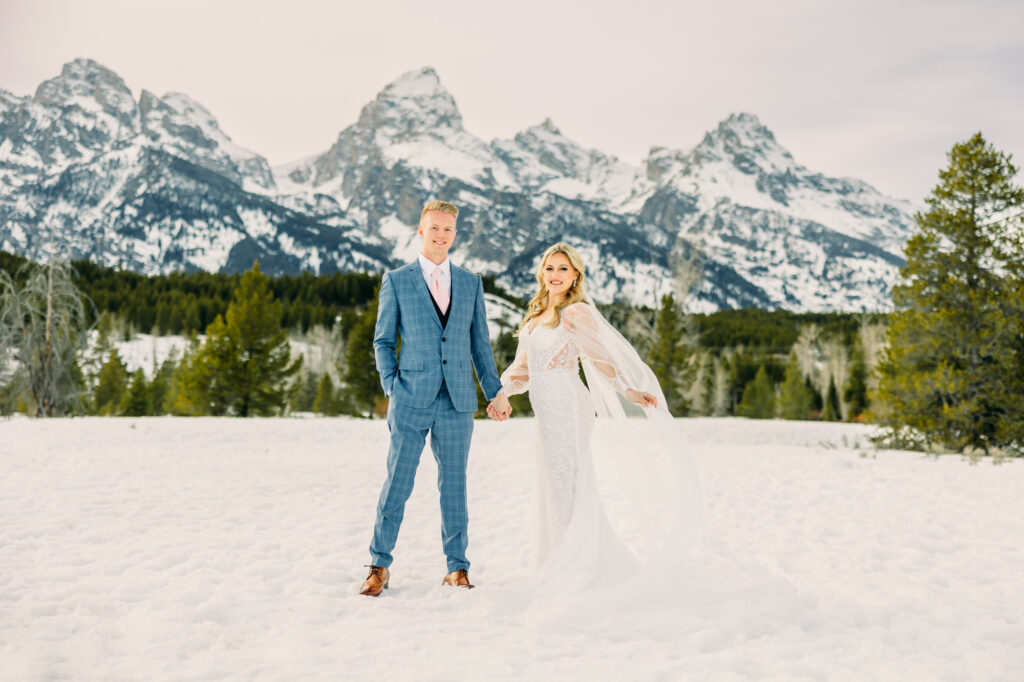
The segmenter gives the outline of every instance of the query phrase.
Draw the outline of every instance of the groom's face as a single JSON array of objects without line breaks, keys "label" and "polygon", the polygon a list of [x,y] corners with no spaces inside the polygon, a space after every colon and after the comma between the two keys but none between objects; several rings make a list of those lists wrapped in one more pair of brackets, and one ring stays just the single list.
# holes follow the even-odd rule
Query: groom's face
[{"label": "groom's face", "polygon": [[446,258],[456,235],[456,217],[440,211],[430,211],[422,218],[418,231],[424,242],[423,255],[433,262],[440,263]]}]

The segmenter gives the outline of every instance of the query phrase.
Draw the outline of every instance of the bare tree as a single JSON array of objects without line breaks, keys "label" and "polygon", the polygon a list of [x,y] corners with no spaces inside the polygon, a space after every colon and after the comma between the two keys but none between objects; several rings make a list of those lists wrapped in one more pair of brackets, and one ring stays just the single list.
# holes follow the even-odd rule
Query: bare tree
[{"label": "bare tree", "polygon": [[0,377],[12,390],[7,392],[14,396],[28,394],[34,403],[36,416],[60,416],[72,410],[84,395],[81,372],[78,362],[80,353],[87,347],[89,327],[84,297],[72,281],[72,271],[69,265],[55,260],[44,266],[26,264],[14,279],[8,273],[0,272]]},{"label": "bare tree", "polygon": [[877,390],[878,380],[876,369],[882,358],[883,352],[886,346],[886,336],[887,330],[885,322],[872,322],[863,319],[859,331],[861,343],[863,347],[868,376],[868,393],[873,393]]},{"label": "bare tree", "polygon": [[[823,391],[820,373],[821,363],[821,330],[818,325],[811,323],[801,327],[799,335],[791,350],[796,356],[802,375],[811,379],[819,393]],[[824,386],[827,386],[828,377],[827,374],[824,378]]]},{"label": "bare tree", "polygon": [[[702,254],[696,246],[680,238],[668,258],[672,274],[671,291],[684,334],[683,343],[692,348],[697,348],[698,335],[694,327],[690,307],[690,300],[704,278],[704,263]],[[642,357],[647,357],[657,340],[656,312],[661,304],[656,295],[651,311],[645,311],[634,305],[629,305],[625,321],[624,335],[628,337]]]},{"label": "bare tree", "polygon": [[673,294],[677,303],[683,311],[690,311],[690,299],[697,290],[704,278],[704,257],[697,245],[683,239],[679,239],[669,258],[673,276]]},{"label": "bare tree", "polygon": [[[824,341],[821,345],[821,349],[824,359],[824,365],[821,376],[822,384],[826,387],[822,398],[827,400],[827,388],[830,380],[834,380],[836,388],[846,386],[849,376],[850,362],[849,351],[840,336],[836,335]],[[845,418],[848,413],[848,405],[840,396],[840,407],[841,417]]]}]

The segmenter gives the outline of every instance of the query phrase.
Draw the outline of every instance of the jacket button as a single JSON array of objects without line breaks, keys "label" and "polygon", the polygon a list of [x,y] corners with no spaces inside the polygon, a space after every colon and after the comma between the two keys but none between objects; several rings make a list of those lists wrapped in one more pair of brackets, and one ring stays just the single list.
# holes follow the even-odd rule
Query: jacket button
[{"label": "jacket button", "polygon": [[442,363],[444,365],[446,365],[447,364],[447,360],[443,360]]},{"label": "jacket button", "polygon": [[442,337],[441,341],[444,342],[446,341],[446,338],[444,337]]}]

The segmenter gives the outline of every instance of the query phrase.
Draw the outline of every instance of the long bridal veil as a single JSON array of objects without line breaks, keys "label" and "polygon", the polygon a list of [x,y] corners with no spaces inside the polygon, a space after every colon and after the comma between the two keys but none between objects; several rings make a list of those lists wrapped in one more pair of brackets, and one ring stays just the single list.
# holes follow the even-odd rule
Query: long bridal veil
[{"label": "long bridal veil", "polygon": [[[621,533],[628,533],[627,542],[644,564],[677,560],[689,556],[700,537],[702,525],[701,487],[692,452],[680,437],[657,378],[632,345],[600,313],[591,301],[585,316],[577,316],[574,331],[581,349],[581,363],[597,418],[593,442],[593,454],[609,497],[616,493],[610,488],[618,488],[618,494],[628,500],[627,508],[614,515]],[[643,408],[626,400],[617,385],[653,394],[657,400],[657,406]]]},{"label": "long bridal veil", "polygon": [[[557,627],[585,628],[620,622],[653,636],[709,629],[740,631],[762,625],[764,613],[795,606],[795,590],[787,583],[721,552],[703,539],[702,496],[698,471],[682,425],[671,417],[657,377],[632,346],[589,301],[570,321],[596,419],[591,448],[595,476],[581,479],[597,482],[576,491],[576,515],[555,556],[550,557],[542,574],[530,583],[525,612],[535,624]],[[651,393],[657,397],[657,407],[642,408],[624,398],[621,391],[628,388]]]}]

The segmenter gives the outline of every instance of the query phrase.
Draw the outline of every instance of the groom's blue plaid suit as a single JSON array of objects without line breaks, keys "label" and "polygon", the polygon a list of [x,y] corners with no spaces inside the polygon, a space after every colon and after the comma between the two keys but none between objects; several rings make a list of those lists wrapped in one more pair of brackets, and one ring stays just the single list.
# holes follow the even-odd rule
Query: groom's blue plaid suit
[{"label": "groom's blue plaid suit", "polygon": [[[387,477],[380,495],[370,552],[372,565],[389,567],[407,500],[413,488],[415,473],[429,431],[438,473],[442,522],[442,539],[449,572],[470,567],[466,555],[468,518],[466,488],[466,468],[477,401],[473,372],[474,366],[485,395],[490,401],[501,388],[489,340],[481,278],[451,264],[451,294],[447,322],[443,327],[417,260],[408,265],[385,274],[382,280],[374,342],[376,362],[384,391],[389,396],[388,422],[390,441],[387,464]],[[399,336],[402,344],[400,358],[397,352]]]}]

